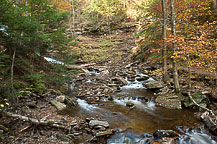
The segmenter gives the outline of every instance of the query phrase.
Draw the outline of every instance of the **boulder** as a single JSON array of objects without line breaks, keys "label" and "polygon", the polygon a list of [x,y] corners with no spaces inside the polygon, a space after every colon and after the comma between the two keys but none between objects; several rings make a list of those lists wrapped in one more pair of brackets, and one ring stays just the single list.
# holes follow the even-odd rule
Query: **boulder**
[{"label": "boulder", "polygon": [[147,89],[159,89],[163,88],[163,84],[159,81],[151,81],[144,83],[144,84]]},{"label": "boulder", "polygon": [[141,77],[137,77],[136,80],[139,81],[144,81],[149,79],[149,76],[143,76]]},{"label": "boulder", "polygon": [[67,106],[64,104],[55,100],[53,100],[52,99],[51,104],[56,107],[59,111],[64,110]]},{"label": "boulder", "polygon": [[181,102],[181,100],[179,100],[178,96],[158,96],[155,101],[157,106],[161,106],[169,109],[182,109]]},{"label": "boulder", "polygon": [[126,106],[129,107],[134,107],[134,103],[130,101],[126,103]]},{"label": "boulder", "polygon": [[[206,104],[207,96],[202,94],[203,93],[199,91],[194,93],[193,92],[192,97],[195,101],[197,103],[206,107]],[[187,97],[182,100],[182,101],[185,106],[185,107],[189,107],[194,105],[194,103],[189,99],[191,98]]]},{"label": "boulder", "polygon": [[63,95],[59,95],[61,96],[57,96],[56,99],[57,102],[64,103],[66,105],[68,106],[66,107],[73,107],[78,105],[77,101],[72,97],[67,96]]},{"label": "boulder", "polygon": [[61,95],[56,97],[56,101],[61,102],[59,103],[64,103],[65,99],[65,95]]},{"label": "boulder", "polygon": [[165,137],[177,137],[180,135],[178,133],[172,130],[157,130],[153,133],[153,137],[156,139],[161,139]]},{"label": "boulder", "polygon": [[91,120],[89,123],[90,128],[91,127],[98,126],[109,127],[109,123],[107,121],[95,120]]}]

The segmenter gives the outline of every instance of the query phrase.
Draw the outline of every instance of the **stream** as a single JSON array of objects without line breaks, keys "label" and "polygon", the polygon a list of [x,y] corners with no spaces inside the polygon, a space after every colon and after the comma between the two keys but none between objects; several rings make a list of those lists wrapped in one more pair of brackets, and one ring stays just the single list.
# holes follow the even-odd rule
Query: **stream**
[{"label": "stream", "polygon": [[[89,104],[84,100],[78,99],[79,108],[74,110],[67,111],[67,114],[75,116],[76,115],[83,118],[93,117],[96,118],[100,118],[109,122],[110,123],[110,127],[115,129],[118,128],[118,132],[107,141],[107,143],[112,144],[133,144],[138,143],[145,144],[151,142],[152,138],[149,135],[157,130],[173,130],[178,131],[186,135],[184,136],[180,136],[177,143],[184,144],[203,144],[205,143],[216,144],[216,143],[201,125],[203,124],[194,117],[194,111],[187,109],[176,110],[166,109],[161,107],[157,107],[154,101],[155,97],[152,91],[146,89],[143,85],[143,81],[137,81],[135,77],[135,81],[130,81],[126,78],[128,84],[121,87],[121,90],[108,98],[102,98],[98,103],[93,105]],[[133,104],[134,108],[127,107],[127,103]],[[196,129],[183,129],[183,127],[193,127]],[[89,78],[86,82],[90,83],[92,82]],[[137,75],[142,76],[144,75],[137,72]],[[153,80],[152,77],[145,81]],[[94,73],[97,75],[100,73]]]},{"label": "stream", "polygon": [[[180,144],[217,144],[217,142],[213,139],[214,137],[202,126],[204,125],[193,116],[195,111],[187,109],[175,110],[168,109],[161,107],[155,106],[155,97],[154,92],[146,89],[143,84],[144,81],[150,81],[154,80],[151,78],[142,81],[138,81],[137,79],[147,75],[145,75],[137,71],[134,79],[129,80],[125,77],[127,84],[121,86],[119,91],[108,97],[102,97],[97,103],[93,104],[89,104],[83,99],[77,98],[77,100],[79,107],[65,110],[61,114],[81,117],[82,119],[90,118],[101,119],[106,121],[110,124],[110,128],[116,129],[116,133],[108,139],[106,143],[111,144],[149,144],[154,140],[153,135],[159,130],[173,130],[179,133],[179,137],[175,139],[175,143]],[[96,78],[101,73],[94,70],[89,72],[96,77],[93,78],[87,77],[85,83],[91,84],[96,82]],[[91,137],[85,136],[76,142],[78,143],[82,143]],[[61,62],[57,61],[51,61],[59,64],[63,64]],[[75,83],[72,83],[74,88]],[[51,60],[47,58],[48,61]],[[73,95],[76,96],[76,93]]]}]

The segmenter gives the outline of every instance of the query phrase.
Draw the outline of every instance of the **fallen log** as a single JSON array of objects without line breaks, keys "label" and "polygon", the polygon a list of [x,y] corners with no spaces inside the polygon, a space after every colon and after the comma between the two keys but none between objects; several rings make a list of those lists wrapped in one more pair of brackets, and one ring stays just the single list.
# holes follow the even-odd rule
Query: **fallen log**
[{"label": "fallen log", "polygon": [[[201,115],[201,118],[210,131],[216,134],[217,134],[217,125],[215,121],[210,117],[208,112],[207,111],[205,112]],[[215,120],[217,119],[215,118],[214,118]]]},{"label": "fallen log", "polygon": [[48,119],[38,119],[40,120],[32,118],[25,116],[21,116],[23,115],[16,114],[2,110],[0,112],[1,112],[5,115],[9,117],[16,118],[14,119],[19,119],[30,123],[34,125],[39,125],[48,126],[52,127],[57,128],[68,130],[70,130],[67,127],[52,119],[46,120]]}]

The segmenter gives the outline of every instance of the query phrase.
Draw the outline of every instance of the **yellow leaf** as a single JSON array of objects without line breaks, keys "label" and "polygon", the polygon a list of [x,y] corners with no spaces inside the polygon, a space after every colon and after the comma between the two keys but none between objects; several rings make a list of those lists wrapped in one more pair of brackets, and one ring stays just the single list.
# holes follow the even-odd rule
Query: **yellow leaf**
[{"label": "yellow leaf", "polygon": [[0,106],[3,108],[4,106],[2,103]]}]

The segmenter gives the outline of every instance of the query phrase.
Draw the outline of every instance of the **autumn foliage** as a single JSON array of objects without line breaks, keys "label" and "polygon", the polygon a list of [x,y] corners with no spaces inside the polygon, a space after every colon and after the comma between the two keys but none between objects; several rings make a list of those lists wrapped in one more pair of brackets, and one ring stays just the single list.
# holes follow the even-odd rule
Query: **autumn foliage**
[{"label": "autumn foliage", "polygon": [[[168,24],[168,35],[167,38],[168,54],[169,58],[175,58],[179,65],[180,66],[184,66],[201,68],[211,73],[216,73],[217,67],[217,15],[216,8],[211,8],[211,0],[185,0],[181,1],[176,1],[175,3],[176,19],[176,23],[177,33],[175,41],[171,35],[171,28]],[[149,44],[149,48],[145,50],[152,54],[152,59],[154,55],[155,57],[151,60],[160,60],[156,55],[161,56],[162,41],[155,38],[151,37],[147,37],[148,33],[150,33],[149,28],[155,26],[153,25],[157,25],[161,28],[162,10],[160,2],[152,5],[150,15],[156,19],[156,21],[152,22],[147,25],[143,27],[145,31],[143,35],[139,38],[144,40],[139,44]],[[176,43],[177,50],[174,54],[170,49],[172,41]],[[162,35],[158,32],[158,38]],[[168,23],[171,16],[169,15],[168,19]],[[170,1],[168,0],[168,4],[169,6]],[[168,7],[168,14],[170,10]],[[158,29],[156,26],[154,28]],[[149,42],[146,41],[149,40]],[[155,46],[158,45],[158,47]]]}]

